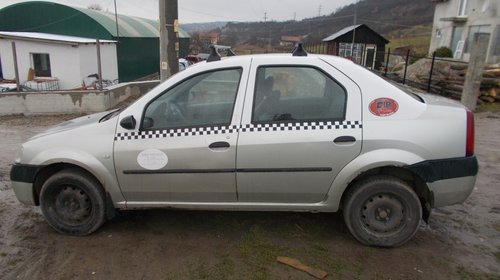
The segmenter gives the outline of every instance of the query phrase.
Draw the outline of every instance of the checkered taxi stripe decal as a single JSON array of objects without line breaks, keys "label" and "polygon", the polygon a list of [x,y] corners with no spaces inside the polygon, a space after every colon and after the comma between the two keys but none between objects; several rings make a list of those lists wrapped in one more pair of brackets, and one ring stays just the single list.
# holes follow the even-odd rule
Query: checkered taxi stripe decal
[{"label": "checkered taxi stripe decal", "polygon": [[260,124],[250,124],[226,126],[199,127],[193,128],[186,128],[162,130],[158,130],[118,133],[115,137],[115,141],[122,140],[150,139],[157,138],[167,138],[189,136],[214,135],[238,132],[260,132],[283,131],[302,131],[350,129],[362,128],[362,123],[359,121],[344,121],[340,122],[308,122],[286,123]]}]

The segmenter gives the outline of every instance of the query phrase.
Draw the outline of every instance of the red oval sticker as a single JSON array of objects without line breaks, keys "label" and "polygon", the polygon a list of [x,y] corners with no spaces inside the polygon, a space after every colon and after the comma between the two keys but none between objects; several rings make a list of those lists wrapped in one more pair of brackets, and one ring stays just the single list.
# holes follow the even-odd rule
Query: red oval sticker
[{"label": "red oval sticker", "polygon": [[394,100],[390,98],[378,98],[370,102],[369,107],[370,112],[375,115],[380,117],[389,116],[395,113],[398,109],[398,103]]}]

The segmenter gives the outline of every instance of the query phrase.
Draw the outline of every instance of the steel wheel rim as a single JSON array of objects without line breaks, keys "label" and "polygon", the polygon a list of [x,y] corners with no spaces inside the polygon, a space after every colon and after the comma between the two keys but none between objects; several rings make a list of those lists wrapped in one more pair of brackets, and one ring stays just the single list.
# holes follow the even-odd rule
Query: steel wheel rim
[{"label": "steel wheel rim", "polygon": [[406,205],[402,202],[400,198],[392,194],[380,193],[371,196],[362,204],[360,216],[362,224],[367,230],[377,234],[382,234],[386,235],[395,233],[399,231],[404,227],[407,214]]},{"label": "steel wheel rim", "polygon": [[92,211],[92,205],[89,196],[80,188],[75,186],[67,185],[62,187],[60,191],[55,195],[54,206],[55,213],[58,215],[61,220],[70,225],[78,225],[83,223],[89,219],[91,215]]}]

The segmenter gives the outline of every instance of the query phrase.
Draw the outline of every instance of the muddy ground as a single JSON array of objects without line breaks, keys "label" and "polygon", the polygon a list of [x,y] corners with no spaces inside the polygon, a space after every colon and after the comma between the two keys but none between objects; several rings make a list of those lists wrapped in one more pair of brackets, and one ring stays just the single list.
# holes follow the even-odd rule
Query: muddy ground
[{"label": "muddy ground", "polygon": [[9,180],[9,170],[19,144],[38,132],[73,116],[31,117],[0,117],[0,279],[310,279],[308,275],[276,262],[276,256],[286,256],[298,259],[304,263],[329,272],[328,279],[500,279],[500,113],[484,112],[476,115],[476,151],[480,164],[479,178],[473,194],[462,204],[436,209],[431,216],[430,224],[423,224],[414,239],[402,247],[394,249],[379,249],[362,246],[350,235],[339,214],[220,212],[156,210],[121,212],[119,216],[108,222],[97,232],[87,237],[75,237],[60,235],[49,227],[38,208],[21,205],[14,196]]}]

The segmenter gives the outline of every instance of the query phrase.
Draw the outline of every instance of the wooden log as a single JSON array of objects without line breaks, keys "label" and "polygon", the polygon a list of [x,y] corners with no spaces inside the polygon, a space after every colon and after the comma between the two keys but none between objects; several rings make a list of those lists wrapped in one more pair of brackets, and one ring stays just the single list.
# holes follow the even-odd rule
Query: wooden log
[{"label": "wooden log", "polygon": [[450,69],[455,70],[466,70],[468,68],[468,64],[464,63],[465,64],[450,64]]},{"label": "wooden log", "polygon": [[500,83],[500,79],[494,78],[487,78],[483,77],[481,81],[481,84],[484,85],[499,85]]},{"label": "wooden log", "polygon": [[328,274],[328,273],[319,269],[313,268],[305,265],[299,261],[299,260],[287,257],[278,256],[277,259],[278,262],[288,265],[294,268],[305,272],[314,277],[318,279],[324,279]]},{"label": "wooden log", "polygon": [[483,74],[491,75],[496,76],[500,76],[500,68],[496,68],[498,69],[488,69],[483,71]]},{"label": "wooden log", "polygon": [[479,95],[479,99],[485,102],[492,103],[494,103],[496,101],[495,97],[481,95],[480,97]]},{"label": "wooden log", "polygon": [[500,88],[496,87],[492,88],[491,88],[487,91],[487,95],[493,97],[495,97],[500,94],[497,93],[500,93]]}]

